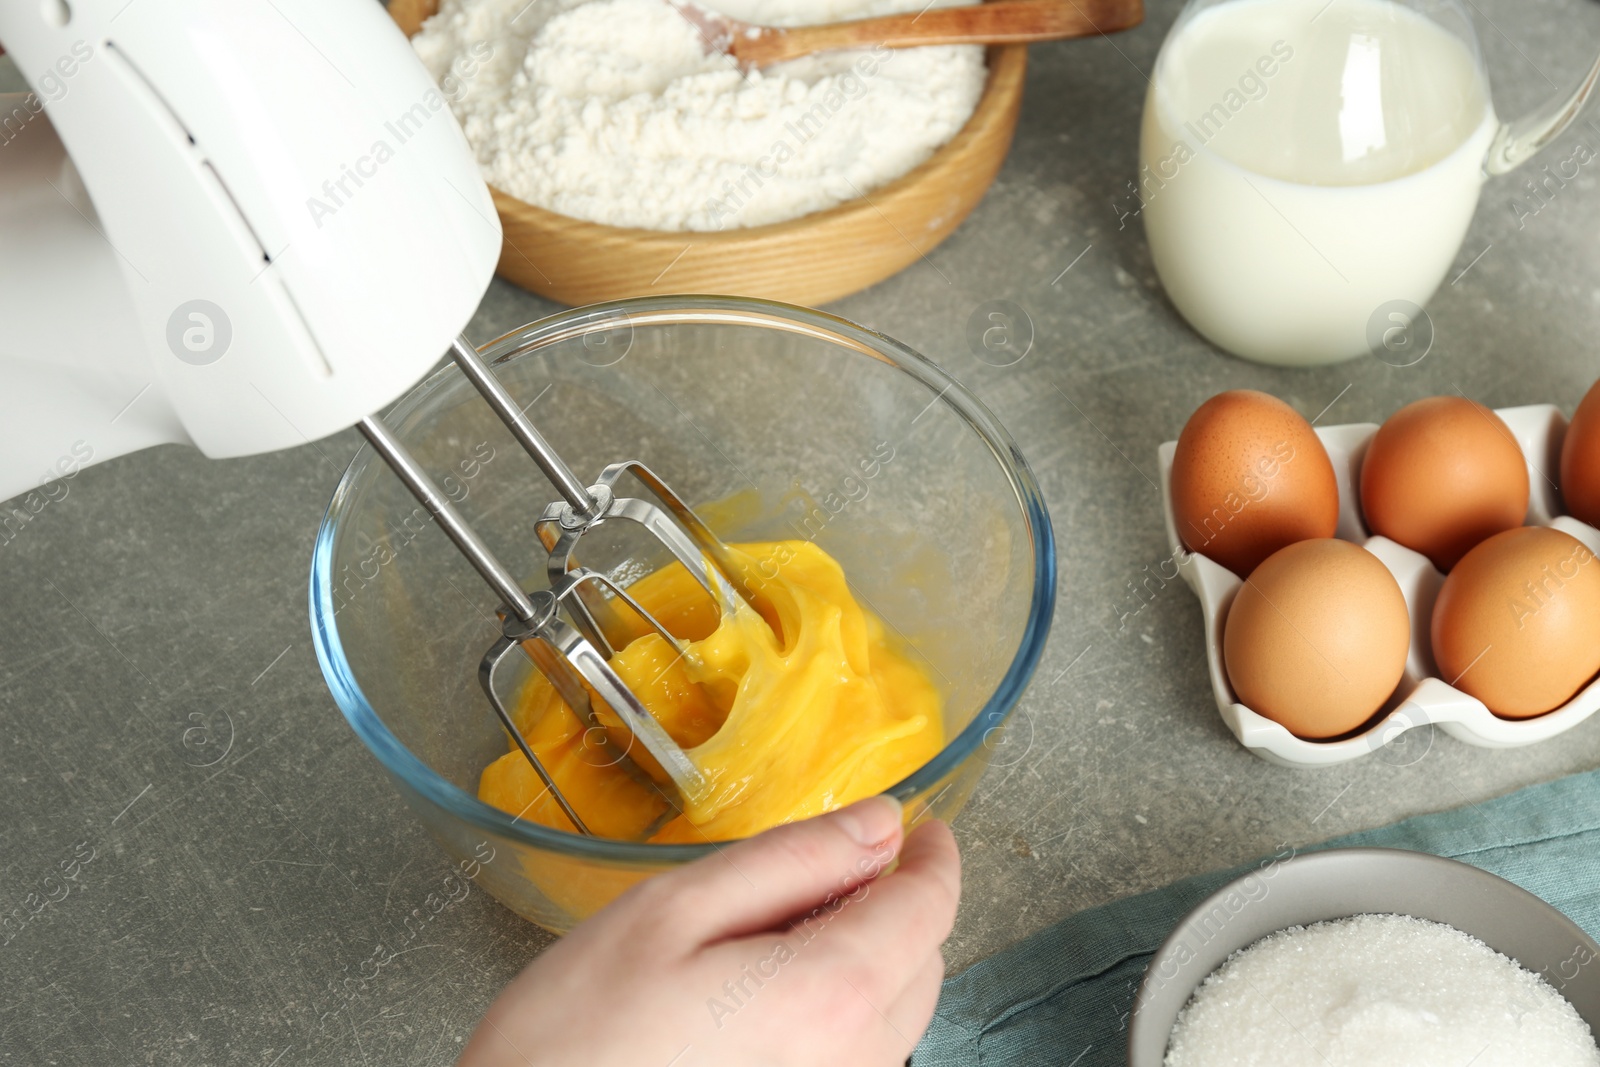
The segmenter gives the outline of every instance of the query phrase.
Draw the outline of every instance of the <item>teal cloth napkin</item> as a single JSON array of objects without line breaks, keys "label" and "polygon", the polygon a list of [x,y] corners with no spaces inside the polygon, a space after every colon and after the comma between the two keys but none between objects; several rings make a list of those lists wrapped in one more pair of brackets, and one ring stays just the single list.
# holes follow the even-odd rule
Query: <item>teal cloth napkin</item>
[{"label": "teal cloth napkin", "polygon": [[[1123,1067],[1126,1060],[1126,1026],[1136,989],[1150,956],[1184,915],[1212,892],[1254,866],[1249,865],[1190,878],[1164,888],[1071,915],[1038,934],[970,968],[945,982],[935,1017],[913,1057],[913,1067],[1034,1067]],[[1510,880],[1556,906],[1593,936],[1600,937],[1600,770],[1530,787],[1471,807],[1418,817],[1299,850],[1362,846],[1409,849],[1459,859]]]}]

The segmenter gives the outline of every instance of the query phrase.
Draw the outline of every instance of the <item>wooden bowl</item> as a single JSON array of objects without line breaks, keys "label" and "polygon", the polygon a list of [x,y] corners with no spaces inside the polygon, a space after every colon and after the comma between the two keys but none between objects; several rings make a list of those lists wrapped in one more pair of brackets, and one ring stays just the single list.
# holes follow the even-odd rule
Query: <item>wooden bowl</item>
[{"label": "wooden bowl", "polygon": [[[760,297],[804,305],[824,304],[863,289],[900,271],[936,246],[968,216],[991,184],[1010,146],[1020,110],[1027,56],[1025,44],[988,49],[988,79],[973,114],[955,137],[914,170],[860,198],[785,222],[713,232],[663,231],[617,227],[571,218],[529,204],[490,187],[504,231],[498,273],[521,287],[558,302],[577,305],[648,294],[707,293]],[[390,0],[388,12],[409,37],[437,10],[438,0]]]}]

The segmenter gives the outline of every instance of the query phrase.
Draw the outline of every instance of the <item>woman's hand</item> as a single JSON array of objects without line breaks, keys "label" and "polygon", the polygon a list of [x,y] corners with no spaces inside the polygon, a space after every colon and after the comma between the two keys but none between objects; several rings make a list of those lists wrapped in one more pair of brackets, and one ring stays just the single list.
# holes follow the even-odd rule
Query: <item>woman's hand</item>
[{"label": "woman's hand", "polygon": [[[931,1019],[944,971],[940,946],[952,927],[959,895],[960,861],[952,835],[944,823],[927,822],[902,842],[900,805],[879,796],[815,819],[780,827],[635,887],[540,955],[494,1002],[460,1059],[459,1067],[516,1067],[571,1064],[575,1067],[695,1067],[699,1065],[798,1067],[901,1067]],[[898,854],[901,864],[891,875],[882,873]]]}]

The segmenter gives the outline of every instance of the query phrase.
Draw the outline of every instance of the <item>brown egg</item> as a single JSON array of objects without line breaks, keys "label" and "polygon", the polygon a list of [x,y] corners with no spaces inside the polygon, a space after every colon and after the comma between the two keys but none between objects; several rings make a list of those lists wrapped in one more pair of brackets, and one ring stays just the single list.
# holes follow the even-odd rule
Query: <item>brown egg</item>
[{"label": "brown egg", "polygon": [[1496,715],[1517,720],[1543,714],[1563,705],[1600,670],[1600,560],[1577,539],[1556,529],[1524,527],[1496,534],[1469,551],[1452,570],[1440,591],[1431,620],[1433,652],[1442,679],[1481,701]]},{"label": "brown egg", "polygon": [[1240,389],[1216,395],[1200,406],[1188,420],[1177,442],[1170,478],[1177,529],[1186,549],[1203,554],[1242,577],[1249,574],[1265,558],[1286,545],[1305,539],[1332,537],[1338,523],[1338,491],[1332,465],[1321,442],[1307,421],[1285,402],[1261,392]]},{"label": "brown egg", "polygon": [[1240,702],[1305,739],[1325,739],[1348,733],[1372,718],[1401,681],[1410,644],[1410,621],[1404,597],[1394,577],[1374,555],[1349,542],[1329,538],[1297,542],[1274,553],[1254,571],[1237,593],[1225,621],[1223,649],[1228,678]]},{"label": "brown egg", "polygon": [[1567,510],[1570,515],[1592,526],[1600,527],[1600,381],[1596,381],[1577,407],[1565,437],[1560,458],[1560,485]]},{"label": "brown egg", "polygon": [[1522,525],[1529,503],[1529,481],[1525,459],[1507,425],[1490,409],[1463,397],[1432,397],[1402,407],[1380,427],[1367,449],[1360,476],[1360,497],[1368,529],[1427,556],[1442,571],[1449,571],[1474,545],[1499,532]]}]

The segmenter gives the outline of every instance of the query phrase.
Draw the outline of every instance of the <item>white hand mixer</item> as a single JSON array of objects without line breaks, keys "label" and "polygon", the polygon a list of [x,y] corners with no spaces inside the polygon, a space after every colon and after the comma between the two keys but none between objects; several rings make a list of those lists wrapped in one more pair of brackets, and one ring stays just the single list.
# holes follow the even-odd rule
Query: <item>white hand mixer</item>
[{"label": "white hand mixer", "polygon": [[[443,96],[378,3],[366,0],[0,0],[0,42],[36,91],[0,99],[0,498],[45,485],[76,467],[160,443],[189,443],[211,457],[241,456],[302,444],[355,424],[504,602],[506,622],[478,672],[498,716],[577,830],[589,832],[517,729],[494,685],[497,669],[512,649],[522,648],[590,728],[599,725],[591,689],[669,777],[681,803],[704,787],[700,773],[607,662],[640,623],[683,647],[608,577],[577,565],[572,550],[585,531],[612,519],[639,523],[700,581],[723,612],[736,609],[727,550],[661,480],[637,461],[611,465],[592,488],[579,480],[545,441],[460,333],[490,281],[502,241],[499,223],[476,161]],[[374,413],[412,386],[447,350],[561,493],[537,527],[550,556],[551,589],[526,592]],[[614,487],[631,473],[660,503],[619,496]]]}]

